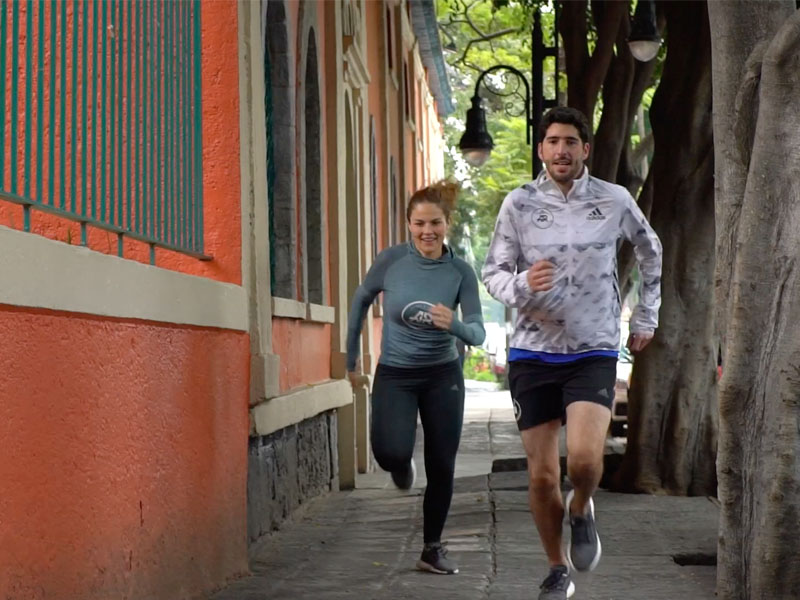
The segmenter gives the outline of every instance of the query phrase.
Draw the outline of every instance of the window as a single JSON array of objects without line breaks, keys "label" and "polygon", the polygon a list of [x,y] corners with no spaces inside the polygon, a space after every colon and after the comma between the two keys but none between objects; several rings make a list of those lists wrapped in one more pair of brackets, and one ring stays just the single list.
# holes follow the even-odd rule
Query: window
[{"label": "window", "polygon": [[375,133],[374,117],[370,116],[370,145],[369,149],[370,153],[369,157],[370,165],[370,190],[371,212],[372,259],[374,260],[378,253],[378,192],[377,169],[377,163]]},{"label": "window", "polygon": [[399,240],[397,223],[398,221],[398,197],[396,172],[394,159],[393,156],[390,160],[390,208],[388,217],[389,243],[391,245],[397,244]]},{"label": "window", "polygon": [[403,82],[404,104],[404,115],[407,120],[410,119],[410,98],[409,85],[408,68],[407,63],[404,62],[403,69]]},{"label": "window", "polygon": [[394,69],[394,52],[392,12],[391,7],[386,7],[386,47],[388,64],[388,68],[391,73]]},{"label": "window", "polygon": [[267,131],[267,160],[271,295],[287,298],[294,298],[298,295],[295,278],[297,261],[296,243],[297,233],[295,199],[294,127],[285,115],[290,112],[293,99],[293,90],[290,79],[287,19],[284,4],[281,0],[270,0],[262,4],[262,24],[266,89],[265,94],[265,104]]},{"label": "window", "polygon": [[304,169],[305,189],[306,235],[307,284],[306,297],[309,302],[317,304],[324,304],[323,237],[322,222],[321,157],[320,147],[321,141],[319,79],[315,34],[312,28],[308,33],[307,54],[305,73],[305,116],[304,131],[305,161]]}]

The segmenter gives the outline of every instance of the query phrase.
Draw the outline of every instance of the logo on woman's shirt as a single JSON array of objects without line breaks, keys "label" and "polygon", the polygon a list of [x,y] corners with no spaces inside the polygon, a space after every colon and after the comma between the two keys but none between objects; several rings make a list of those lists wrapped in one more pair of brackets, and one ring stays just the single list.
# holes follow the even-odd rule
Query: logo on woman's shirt
[{"label": "logo on woman's shirt", "polygon": [[401,312],[401,318],[404,323],[410,327],[417,329],[424,329],[426,330],[435,328],[430,310],[435,306],[432,303],[424,301],[415,301],[406,305]]}]

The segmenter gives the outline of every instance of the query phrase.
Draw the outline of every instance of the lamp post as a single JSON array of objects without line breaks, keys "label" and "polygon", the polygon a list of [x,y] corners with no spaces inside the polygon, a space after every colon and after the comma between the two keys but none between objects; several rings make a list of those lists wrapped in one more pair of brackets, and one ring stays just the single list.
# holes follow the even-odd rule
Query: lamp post
[{"label": "lamp post", "polygon": [[[480,166],[486,162],[494,146],[486,124],[486,114],[480,94],[480,88],[482,84],[492,93],[498,96],[516,96],[523,99],[526,124],[526,141],[532,148],[532,178],[536,178],[541,168],[541,163],[538,157],[537,144],[531,141],[537,134],[543,110],[557,105],[557,98],[544,99],[543,62],[546,57],[551,56],[555,57],[555,83],[558,90],[558,36],[557,32],[558,16],[558,2],[554,2],[555,11],[554,46],[547,47],[543,45],[541,21],[539,10],[535,13],[531,36],[532,60],[530,86],[525,75],[515,67],[501,64],[493,66],[481,72],[476,82],[471,108],[467,112],[466,127],[459,143],[459,147],[466,161],[473,166]],[[486,86],[484,79],[488,75],[500,71],[506,75],[513,75],[517,80],[517,86],[509,92],[492,89]],[[524,87],[524,98],[519,92],[520,86]],[[509,112],[510,104],[506,104],[506,111]]]},{"label": "lamp post", "polygon": [[[524,86],[524,111],[526,126],[526,140],[532,151],[532,180],[537,177],[541,168],[541,162],[538,156],[536,140],[543,110],[557,105],[558,75],[558,1],[554,0],[555,19],[554,32],[555,45],[551,47],[544,47],[543,41],[540,12],[536,11],[531,32],[531,85],[521,70],[509,65],[495,65],[481,72],[477,79],[470,109],[468,110],[465,131],[459,143],[459,147],[466,161],[473,166],[481,166],[486,162],[494,146],[486,124],[486,113],[482,105],[480,90],[486,76],[496,72],[513,75],[518,83],[512,91],[500,91],[486,88],[496,95],[504,97],[514,96],[521,97],[518,90],[520,86]],[[544,99],[543,62],[547,56],[555,56],[555,83],[556,97],[552,99]],[[511,323],[513,318],[512,309],[505,306],[506,336],[506,357],[510,346]],[[505,110],[509,113],[510,104],[505,104]]]},{"label": "lamp post", "polygon": [[638,61],[647,62],[655,58],[662,42],[657,26],[655,5],[654,0],[638,0],[634,15],[631,22],[631,32],[627,41],[632,54]]}]

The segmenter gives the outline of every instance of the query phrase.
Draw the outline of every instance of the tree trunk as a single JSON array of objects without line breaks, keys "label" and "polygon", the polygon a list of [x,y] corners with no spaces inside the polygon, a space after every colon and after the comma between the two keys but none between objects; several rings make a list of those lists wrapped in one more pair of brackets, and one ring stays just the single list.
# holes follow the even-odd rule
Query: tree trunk
[{"label": "tree trunk", "polygon": [[[800,154],[800,112],[795,108],[800,89],[800,14],[792,2],[710,4],[710,16],[723,43],[714,46],[715,106],[721,107],[714,120],[718,138],[718,210],[728,216],[718,229],[718,252],[727,262],[720,267],[719,294],[729,291],[729,301],[725,303],[727,325],[720,390],[720,424],[719,471],[721,510],[718,567],[718,593],[721,600],[792,599],[800,598],[800,572],[797,568],[800,540],[796,532],[800,516],[800,336],[797,325],[800,320],[800,176],[797,159]],[[751,49],[752,57],[726,54],[734,39]],[[759,104],[751,109],[742,103],[732,110],[735,96],[742,100],[756,92]]]},{"label": "tree trunk", "polygon": [[587,17],[587,1],[582,0],[562,3],[559,30],[564,41],[566,72],[568,80],[568,106],[582,110],[592,126],[594,110],[599,93],[613,56],[618,30],[622,23],[627,22],[629,4],[628,0],[611,0],[604,2],[592,1],[592,13],[597,31],[597,40],[593,53],[589,55]]},{"label": "tree trunk", "polygon": [[[751,64],[749,70],[747,63],[759,42],[764,46],[794,9],[794,0],[771,0],[767,2],[746,2],[729,0],[709,2],[709,20],[714,33],[712,41],[713,84],[714,92],[714,125],[716,169],[715,176],[717,255],[715,278],[718,328],[724,345],[726,319],[729,312],[730,286],[733,264],[732,256],[750,161],[752,134],[758,110],[757,89],[761,65]],[[765,47],[757,53],[762,56]]]},{"label": "tree trunk", "polygon": [[[592,173],[600,178],[615,182],[627,188],[632,195],[640,193],[638,204],[648,218],[652,201],[652,179],[649,186],[640,185],[641,179],[634,184],[634,174],[630,159],[631,151],[630,143],[632,126],[644,93],[651,84],[657,61],[653,60],[645,63],[635,60],[627,48],[626,40],[629,34],[629,25],[626,21],[620,28],[617,43],[617,52],[608,71],[603,88],[603,113],[595,140],[593,153],[596,157],[592,167]],[[618,252],[618,278],[623,299],[627,297],[631,287],[631,276],[635,261],[632,245],[625,241]]]},{"label": "tree trunk", "polygon": [[[629,112],[635,70],[634,59],[627,47],[626,41],[630,29],[628,21],[624,20],[618,28],[615,53],[609,66],[602,89],[603,109],[601,119],[594,140],[594,148],[591,174],[607,181],[616,182],[621,155],[630,147],[630,123],[632,119]],[[638,101],[642,101],[640,95]]]},{"label": "tree trunk", "polygon": [[[631,194],[635,195],[643,184],[642,179],[643,175],[634,167],[632,157],[633,153],[630,141],[634,120],[641,104],[644,93],[653,83],[653,77],[657,64],[657,60],[652,60],[645,63],[634,60],[634,72],[632,85],[630,93],[628,111],[628,126],[624,137],[628,142],[621,153],[616,182],[628,189]],[[645,140],[640,140],[640,144],[649,145]],[[664,29],[666,23],[662,23],[660,31]]]},{"label": "tree trunk", "polygon": [[[593,140],[589,166],[593,175],[605,180],[618,183],[636,194],[640,182],[631,190],[634,174],[629,161],[631,129],[645,90],[651,85],[657,61],[640,62],[635,60],[629,50],[626,41],[630,31],[630,23],[627,17],[627,5],[618,1],[607,6],[597,2],[592,3],[594,20],[597,24],[598,36],[610,37],[616,25],[614,45],[607,39],[598,42],[594,55],[590,59],[587,45],[586,2],[570,2],[563,5],[560,29],[565,37],[569,98],[569,105],[581,109],[591,119],[599,88],[598,77],[602,76],[603,110],[598,128]],[[631,270],[634,264],[632,247],[626,242],[620,252],[618,275],[621,287],[629,291]],[[663,17],[659,25],[663,30]]]},{"label": "tree trunk", "polygon": [[653,342],[637,357],[629,398],[629,429],[626,455],[613,483],[617,490],[682,495],[716,494],[715,456],[717,431],[716,376],[716,349],[713,313],[714,227],[713,164],[710,35],[705,2],[665,2],[669,46],[662,78],[650,111],[656,146],[651,170],[653,203],[650,221],[662,240],[664,251],[660,324]]},{"label": "tree trunk", "polygon": [[[636,261],[632,245],[624,241],[618,253],[618,277],[621,295],[621,299],[626,299],[631,292],[634,282],[632,277],[633,271]],[[651,168],[647,178],[644,183],[640,192],[637,204],[649,222],[652,209],[654,195],[653,186],[653,170]]]}]

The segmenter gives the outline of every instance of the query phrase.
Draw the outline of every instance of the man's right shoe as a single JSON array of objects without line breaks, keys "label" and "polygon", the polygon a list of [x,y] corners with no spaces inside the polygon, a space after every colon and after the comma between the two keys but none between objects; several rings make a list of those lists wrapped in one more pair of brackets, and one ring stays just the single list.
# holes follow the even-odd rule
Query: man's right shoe
[{"label": "man's right shoe", "polygon": [[563,564],[552,567],[549,574],[540,586],[540,593],[537,600],[565,600],[571,597],[575,591],[575,586],[571,579],[568,567]]},{"label": "man's right shoe", "polygon": [[594,516],[594,506],[591,497],[589,501],[589,509],[587,514],[583,516],[571,515],[569,511],[574,494],[571,489],[566,500],[566,510],[569,515],[571,530],[571,537],[567,554],[571,567],[578,571],[590,571],[596,568],[602,553],[602,548],[596,528]]},{"label": "man's right shoe", "polygon": [[416,471],[415,462],[412,456],[408,467],[401,471],[395,471],[391,472],[391,477],[395,485],[402,490],[408,490],[412,488],[415,482],[416,476]]}]

